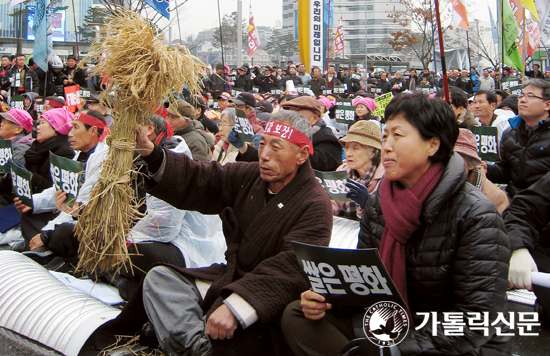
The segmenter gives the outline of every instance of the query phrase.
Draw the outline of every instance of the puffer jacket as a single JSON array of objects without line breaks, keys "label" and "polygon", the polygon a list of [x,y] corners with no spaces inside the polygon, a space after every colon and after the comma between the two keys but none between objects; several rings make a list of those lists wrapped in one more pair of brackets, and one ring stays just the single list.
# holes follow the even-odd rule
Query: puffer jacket
[{"label": "puffer jacket", "polygon": [[[447,165],[439,183],[424,203],[420,219],[421,225],[405,245],[408,296],[409,306],[413,316],[414,325],[419,326],[424,318],[416,312],[437,312],[438,321],[444,321],[442,312],[489,312],[490,323],[494,322],[498,312],[505,312],[507,280],[510,255],[509,243],[504,224],[493,203],[480,191],[467,182],[463,160],[456,152]],[[470,330],[467,324],[464,329],[464,336],[445,336],[442,324],[437,325],[436,336],[432,336],[433,330],[431,321],[418,331],[411,327],[407,336],[397,347],[395,354],[408,355],[473,355],[496,356],[509,355],[508,337],[496,336],[494,327],[489,328],[489,336],[484,336],[482,330]],[[368,199],[362,218],[358,248],[378,248],[385,224],[378,191]]]},{"label": "puffer jacket", "polygon": [[494,183],[508,184],[506,190],[512,197],[520,191],[529,187],[540,179],[550,171],[550,118],[544,119],[530,136],[520,116],[509,119],[510,126],[502,135],[500,147],[500,161],[492,165],[488,165],[487,178]]},{"label": "puffer jacket", "polygon": [[342,147],[330,128],[320,119],[315,126],[313,126],[312,142],[314,150],[314,154],[310,158],[311,165],[313,169],[321,171],[335,171],[342,163]]}]

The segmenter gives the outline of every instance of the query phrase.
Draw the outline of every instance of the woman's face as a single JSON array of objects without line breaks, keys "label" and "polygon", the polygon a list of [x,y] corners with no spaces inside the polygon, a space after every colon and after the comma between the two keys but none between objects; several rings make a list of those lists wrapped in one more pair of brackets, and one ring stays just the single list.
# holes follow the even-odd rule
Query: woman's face
[{"label": "woman's face", "polygon": [[56,136],[56,133],[52,127],[46,120],[41,118],[40,120],[39,118],[39,124],[37,128],[37,141],[41,143],[52,137]]},{"label": "woman's face", "polygon": [[233,126],[230,121],[227,117],[226,115],[223,115],[220,120],[219,124],[218,124],[220,136],[221,141],[227,142],[227,137]]},{"label": "woman's face", "polygon": [[372,164],[372,160],[375,154],[372,148],[368,146],[355,142],[346,142],[344,150],[347,164],[350,169],[356,170],[363,177],[370,168],[371,168]]},{"label": "woman's face", "polygon": [[427,141],[422,138],[418,130],[406,120],[402,114],[398,114],[391,119],[387,121],[383,135],[382,152],[382,160],[385,170],[385,177],[390,180],[400,182],[405,188],[410,189],[422,176],[428,169],[431,164],[428,158],[432,156],[438,151],[440,144],[439,139],[434,137]]},{"label": "woman's face", "polygon": [[369,111],[366,106],[362,104],[358,104],[356,107],[355,111],[358,116],[362,117],[368,114],[369,112]]}]

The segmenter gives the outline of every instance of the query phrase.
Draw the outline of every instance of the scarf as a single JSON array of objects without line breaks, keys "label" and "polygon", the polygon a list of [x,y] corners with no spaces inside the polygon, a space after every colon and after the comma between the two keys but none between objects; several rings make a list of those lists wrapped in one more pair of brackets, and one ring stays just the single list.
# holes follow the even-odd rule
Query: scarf
[{"label": "scarf", "polygon": [[45,160],[49,161],[49,152],[51,151],[55,153],[59,147],[63,146],[67,146],[67,149],[71,149],[70,142],[69,144],[68,136],[64,135],[57,135],[52,137],[41,143],[35,140],[31,145],[29,149],[24,154],[26,165],[41,165]]},{"label": "scarf", "polygon": [[379,251],[384,264],[404,300],[408,306],[406,270],[405,245],[410,237],[420,226],[420,216],[424,202],[436,187],[443,173],[444,167],[440,162],[430,166],[426,172],[411,189],[404,189],[400,183],[386,179],[381,182],[380,199],[382,211],[386,224],[381,240]]}]

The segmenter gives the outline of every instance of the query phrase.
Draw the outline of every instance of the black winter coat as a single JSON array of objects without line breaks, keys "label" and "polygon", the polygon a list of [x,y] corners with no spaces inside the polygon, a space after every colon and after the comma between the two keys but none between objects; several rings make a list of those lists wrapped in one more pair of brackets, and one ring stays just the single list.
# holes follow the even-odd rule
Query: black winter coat
[{"label": "black winter coat", "polygon": [[328,128],[321,120],[313,127],[312,144],[313,142],[314,153],[310,158],[311,165],[313,169],[321,171],[335,171],[342,163],[342,147],[330,128]]},{"label": "black winter coat", "polygon": [[234,87],[237,88],[244,88],[244,91],[248,92],[252,90],[252,82],[250,76],[248,73],[241,76],[237,74],[237,76]]},{"label": "black winter coat", "polygon": [[550,222],[550,171],[533,185],[517,194],[514,198],[511,204],[503,213],[503,217],[507,230],[510,241],[512,251],[523,248],[527,248],[533,257],[537,265],[539,272],[550,273],[550,236],[548,229]]},{"label": "black winter coat", "polygon": [[[464,162],[460,155],[455,153],[448,164],[438,185],[424,203],[420,218],[421,226],[410,238],[405,246],[409,306],[416,326],[424,319],[415,313],[436,311],[438,320],[444,320],[442,312],[489,312],[490,323],[494,322],[498,312],[505,312],[508,269],[510,256],[509,243],[503,221],[492,202],[480,191],[466,181]],[[496,356],[509,355],[507,337],[496,336],[494,327],[489,329],[489,336],[484,336],[483,331],[464,328],[464,336],[456,337],[445,336],[441,323],[438,327],[436,336],[432,336],[432,319],[420,330],[410,329],[408,335],[397,347],[402,355],[473,355]],[[358,248],[379,248],[385,223],[380,204],[379,190],[368,199],[362,218]]]},{"label": "black winter coat", "polygon": [[543,177],[546,173],[550,171],[550,117],[543,121],[530,136],[523,121],[519,115],[509,120],[511,127],[504,131],[500,145],[500,156],[501,160],[493,165],[488,165],[487,179],[495,183],[508,184],[507,191],[512,197],[520,191],[530,186]]},{"label": "black winter coat", "polygon": [[[39,93],[39,81],[36,72],[30,69],[26,64],[22,70],[24,70],[24,78],[20,79],[23,81],[24,92],[32,92]],[[11,91],[12,96],[21,95],[17,88],[11,86],[11,84],[9,81],[10,78],[15,76],[18,71],[17,67],[18,66],[14,65],[7,71],[2,79],[2,87],[5,88],[11,87]]]},{"label": "black winter coat", "polygon": [[29,149],[24,154],[26,166],[26,169],[33,173],[31,178],[32,192],[34,194],[42,192],[45,189],[51,187],[53,183],[50,173],[50,151],[56,155],[72,159],[74,156],[74,152],[66,135],[57,135],[42,142],[34,141]]}]

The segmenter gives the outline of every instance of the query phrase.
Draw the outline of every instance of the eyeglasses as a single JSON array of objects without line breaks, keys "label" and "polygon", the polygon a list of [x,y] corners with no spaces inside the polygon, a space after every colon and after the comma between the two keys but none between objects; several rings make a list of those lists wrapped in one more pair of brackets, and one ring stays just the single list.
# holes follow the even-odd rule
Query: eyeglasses
[{"label": "eyeglasses", "polygon": [[521,100],[525,98],[528,101],[530,101],[535,98],[547,101],[542,97],[540,97],[530,93],[528,94],[522,94],[518,95],[518,100]]},{"label": "eyeglasses", "polygon": [[224,126],[232,127],[234,125],[227,124],[219,123],[218,122],[217,127],[220,128]]}]

